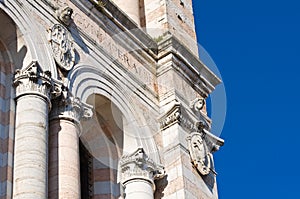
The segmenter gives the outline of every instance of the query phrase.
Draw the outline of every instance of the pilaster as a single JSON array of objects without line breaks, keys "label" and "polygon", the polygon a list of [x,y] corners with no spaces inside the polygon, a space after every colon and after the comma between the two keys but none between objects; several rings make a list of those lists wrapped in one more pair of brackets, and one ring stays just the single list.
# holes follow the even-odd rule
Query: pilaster
[{"label": "pilaster", "polygon": [[175,99],[164,106],[164,114],[160,117],[161,131],[163,139],[164,157],[164,161],[169,183],[164,192],[165,196],[172,198],[198,198],[200,197],[205,199],[212,198],[217,198],[216,178],[216,174],[213,161],[213,153],[219,149],[219,147],[223,145],[224,141],[210,133],[211,121],[202,110],[204,107],[204,101],[201,97],[191,101],[188,107],[186,104]]}]

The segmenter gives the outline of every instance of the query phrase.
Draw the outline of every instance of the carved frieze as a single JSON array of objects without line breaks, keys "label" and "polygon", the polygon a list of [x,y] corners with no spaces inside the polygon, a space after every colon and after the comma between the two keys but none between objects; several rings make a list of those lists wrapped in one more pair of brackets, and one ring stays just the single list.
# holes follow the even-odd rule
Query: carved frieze
[{"label": "carved frieze", "polygon": [[143,148],[138,148],[136,151],[131,154],[125,155],[121,158],[120,162],[121,172],[121,181],[123,184],[128,181],[132,179],[137,179],[137,178],[141,179],[141,178],[149,181],[152,182],[152,183],[154,187],[154,180],[159,179],[165,176],[165,173],[164,168],[162,165],[155,163],[152,159],[147,156]]},{"label": "carved frieze", "polygon": [[[192,115],[192,113],[188,110],[182,107],[181,103],[177,101],[174,101],[172,107],[163,115],[159,118],[160,126],[161,130],[163,130],[171,126],[176,123],[180,124],[180,126],[191,132],[194,131],[199,131],[199,130],[204,128],[209,129],[210,127],[210,122],[208,118],[206,118],[199,110],[199,114]],[[193,107],[195,106],[194,104]]]},{"label": "carved frieze", "polygon": [[54,24],[48,31],[48,40],[51,47],[53,56],[58,66],[66,71],[68,71],[72,69],[75,63],[75,53],[73,45],[73,41],[68,31],[63,25],[59,24]]}]

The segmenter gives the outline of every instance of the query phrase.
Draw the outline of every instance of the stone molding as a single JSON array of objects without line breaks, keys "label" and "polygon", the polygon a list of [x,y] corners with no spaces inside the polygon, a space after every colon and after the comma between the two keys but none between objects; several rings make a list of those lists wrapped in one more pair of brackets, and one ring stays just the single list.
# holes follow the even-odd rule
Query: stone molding
[{"label": "stone molding", "polygon": [[155,187],[154,180],[160,179],[164,177],[165,175],[164,167],[162,165],[155,163],[152,159],[147,156],[143,148],[138,148],[136,151],[130,154],[126,155],[123,156],[120,161],[121,173],[121,183],[125,186],[126,182],[133,180],[140,179],[148,181],[153,185],[153,190],[155,190]]},{"label": "stone molding", "polygon": [[51,107],[51,103],[50,101],[51,97],[52,85],[51,75],[50,71],[47,71],[43,72],[40,67],[37,61],[33,61],[25,68],[20,70],[16,70],[15,76],[14,78],[13,85],[16,89],[16,98],[18,98],[24,95],[38,95],[42,97],[49,102],[50,107]]}]

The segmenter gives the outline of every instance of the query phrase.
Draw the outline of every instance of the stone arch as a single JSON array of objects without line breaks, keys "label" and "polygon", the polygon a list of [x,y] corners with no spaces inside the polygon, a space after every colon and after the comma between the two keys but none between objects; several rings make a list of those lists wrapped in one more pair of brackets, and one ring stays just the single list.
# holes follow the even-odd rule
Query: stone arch
[{"label": "stone arch", "polygon": [[18,55],[16,46],[17,36],[17,30],[15,25],[10,17],[4,12],[0,8],[0,27],[6,27],[0,29],[0,144],[1,148],[0,153],[0,197],[8,198],[12,197],[12,187],[13,175],[12,177],[13,169],[13,150],[14,134],[15,112],[15,105],[14,98],[15,94],[12,86],[13,82],[13,76],[16,64],[18,64],[16,57],[22,57],[21,55],[23,51],[21,50]]},{"label": "stone arch", "polygon": [[103,96],[111,101],[121,112],[126,120],[126,125],[130,128],[130,132],[125,132],[126,138],[129,139],[134,139],[135,145],[128,148],[124,148],[125,153],[131,153],[139,147],[143,147],[147,154],[155,161],[159,163],[160,159],[156,143],[153,137],[153,133],[147,125],[147,122],[139,109],[135,107],[136,103],[134,99],[134,87],[130,88],[131,82],[127,81],[124,74],[118,77],[114,76],[103,67],[95,67],[83,64],[75,66],[74,70],[70,72],[68,77],[69,81],[68,86],[70,92],[76,97],[77,97],[86,103],[89,96],[95,94]]},{"label": "stone arch", "polygon": [[88,103],[94,107],[93,119],[82,122],[82,130],[81,140],[90,152],[93,158],[93,174],[94,196],[102,197],[106,194],[114,193],[113,197],[118,197],[122,190],[118,190],[120,183],[119,161],[122,155],[131,153],[135,151],[140,147],[144,148],[147,154],[156,162],[160,162],[160,158],[156,146],[155,142],[150,130],[144,123],[143,116],[135,108],[133,99],[130,88],[126,88],[129,82],[125,82],[121,85],[122,81],[126,81],[125,78],[121,81],[116,77],[112,76],[108,71],[100,67],[95,68],[89,65],[77,65],[74,70],[69,73],[69,82],[68,87],[70,92],[76,97],[80,98],[84,103]]},{"label": "stone arch", "polygon": [[[19,53],[19,54],[12,55],[12,58],[15,62],[15,69],[21,69],[27,67],[33,60],[37,61],[41,67],[43,71],[50,71],[53,78],[57,79],[57,75],[56,66],[55,62],[51,54],[50,48],[47,40],[46,31],[41,30],[38,26],[33,17],[28,13],[32,13],[28,9],[30,5],[27,6],[23,5],[21,6],[19,2],[15,1],[4,1],[0,3],[0,12],[10,18],[8,26],[9,25],[15,29],[16,38],[9,38],[6,43],[11,43],[7,46],[10,51],[15,51]],[[22,4],[28,4],[27,0],[26,2],[22,2]]]}]

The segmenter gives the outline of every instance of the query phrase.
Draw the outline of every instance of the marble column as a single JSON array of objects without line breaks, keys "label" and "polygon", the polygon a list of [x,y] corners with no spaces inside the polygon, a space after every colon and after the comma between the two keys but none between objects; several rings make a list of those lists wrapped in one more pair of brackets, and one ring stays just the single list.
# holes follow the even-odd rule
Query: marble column
[{"label": "marble column", "polygon": [[124,190],[124,199],[134,199],[138,198],[149,199],[154,199],[155,184],[153,180],[161,178],[165,175],[164,168],[160,165],[156,163],[146,155],[143,148],[138,148],[134,153],[127,155],[123,156],[120,161],[121,173],[121,182],[123,186]]},{"label": "marble column", "polygon": [[50,72],[42,72],[37,62],[33,61],[29,66],[22,70],[17,70],[14,81],[14,85],[16,89],[16,114],[15,137],[14,155],[13,180],[13,199],[26,199],[28,198],[43,199],[47,198],[47,178],[48,144],[48,112],[51,105],[50,102],[51,78]]},{"label": "marble column", "polygon": [[84,117],[87,118],[93,116],[90,107],[80,102],[78,99],[70,97],[64,98],[63,95],[54,101],[53,102],[53,108],[50,115],[50,125],[49,162],[49,198],[58,199],[66,198],[79,199],[81,195],[80,190],[80,174],[79,139],[81,130],[80,119]]}]

